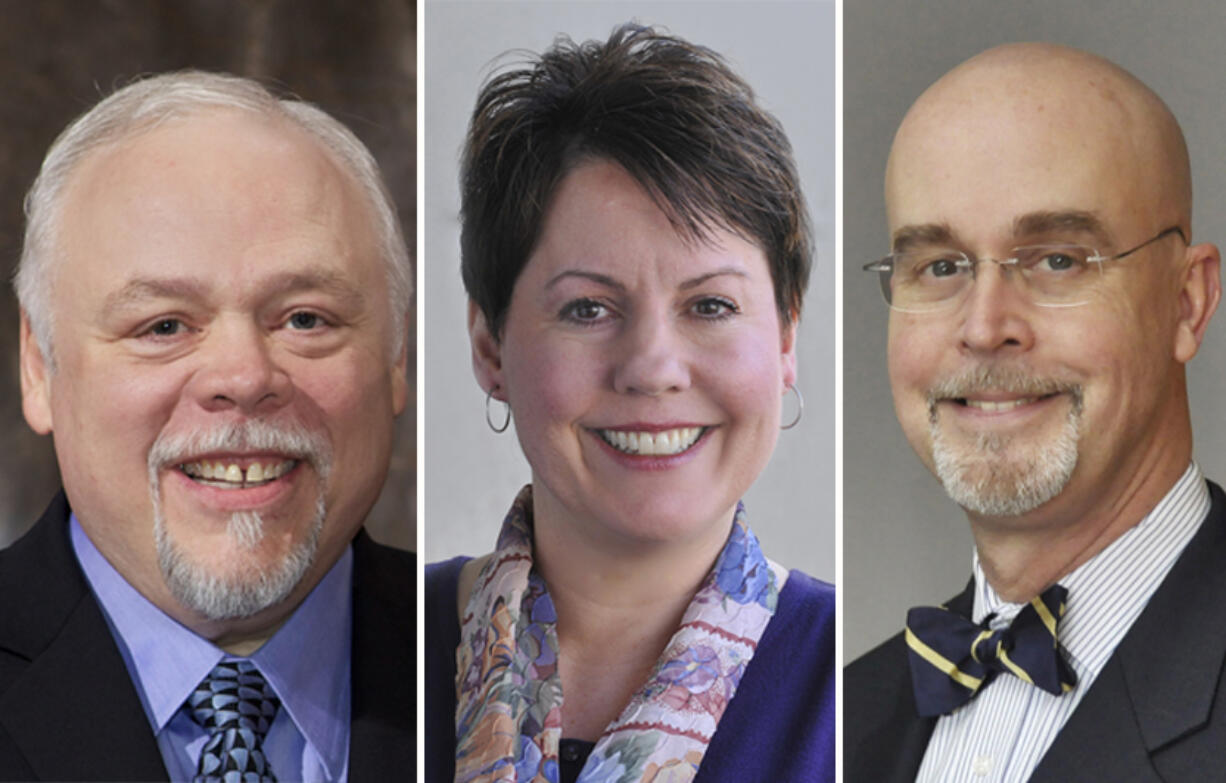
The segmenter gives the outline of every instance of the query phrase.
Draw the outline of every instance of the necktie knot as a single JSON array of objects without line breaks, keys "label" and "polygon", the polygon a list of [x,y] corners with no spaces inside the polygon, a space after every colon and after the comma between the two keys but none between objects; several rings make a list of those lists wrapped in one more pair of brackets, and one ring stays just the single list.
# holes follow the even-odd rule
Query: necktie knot
[{"label": "necktie knot", "polygon": [[228,661],[218,664],[189,696],[188,703],[193,719],[209,733],[192,783],[275,783],[275,778],[264,756],[262,744],[279,707],[279,700],[257,668],[248,661]]},{"label": "necktie knot", "polygon": [[1002,654],[1006,656],[1013,648],[1013,639],[1008,627],[994,631],[986,629],[976,636],[971,648],[971,656],[974,661],[990,666],[1001,662]]},{"label": "necktie knot", "polygon": [[1057,625],[1063,614],[1067,592],[1062,586],[1053,585],[1022,608],[1009,626],[997,629],[974,624],[967,618],[939,607],[917,607],[908,613],[906,633],[913,684],[918,712],[926,717],[949,713],[972,698],[999,673],[1010,674],[1053,694],[1060,695],[1072,689],[1078,680],[1068,665],[1058,642]]}]

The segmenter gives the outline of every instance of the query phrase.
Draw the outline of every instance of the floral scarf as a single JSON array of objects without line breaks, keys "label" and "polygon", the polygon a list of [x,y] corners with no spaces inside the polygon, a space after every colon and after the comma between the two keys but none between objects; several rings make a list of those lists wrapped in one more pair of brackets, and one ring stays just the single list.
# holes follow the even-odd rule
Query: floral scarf
[{"label": "floral scarf", "polygon": [[[495,552],[480,571],[461,621],[461,642],[457,651],[456,783],[504,781],[557,783],[563,695],[557,663],[556,615],[546,584],[532,566],[532,498],[530,485],[520,492],[504,521]],[[788,572],[764,557],[739,504],[731,533],[712,570],[688,606],[681,623],[646,682],[598,740],[578,779],[579,783],[682,783],[693,779],[708,745],[773,613]]]}]

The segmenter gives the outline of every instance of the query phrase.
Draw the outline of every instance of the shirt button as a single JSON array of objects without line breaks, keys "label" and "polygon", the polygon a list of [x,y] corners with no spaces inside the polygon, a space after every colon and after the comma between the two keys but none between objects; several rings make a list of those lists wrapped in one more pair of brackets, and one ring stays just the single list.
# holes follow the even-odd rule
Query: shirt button
[{"label": "shirt button", "polygon": [[568,743],[560,745],[560,754],[563,760],[570,762],[576,761],[579,757],[579,750],[575,745]]},{"label": "shirt button", "polygon": [[972,773],[974,776],[981,777],[988,775],[990,773],[992,765],[992,760],[991,756],[981,755],[975,758],[972,765]]}]

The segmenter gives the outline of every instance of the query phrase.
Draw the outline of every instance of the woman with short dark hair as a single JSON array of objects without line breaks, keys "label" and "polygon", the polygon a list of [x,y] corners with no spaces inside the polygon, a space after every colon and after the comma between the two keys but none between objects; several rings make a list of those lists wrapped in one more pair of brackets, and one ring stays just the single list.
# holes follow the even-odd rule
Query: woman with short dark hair
[{"label": "woman with short dark hair", "polygon": [[427,569],[427,775],[430,780],[669,781],[819,780],[833,778],[834,598],[832,588],[764,557],[738,500],[766,465],[780,429],[781,397],[795,388],[795,332],[811,260],[810,231],[788,140],[776,120],[756,105],[751,90],[714,52],[652,29],[624,24],[607,42],[558,40],[541,58],[488,80],[477,101],[464,151],[462,178],[462,263],[476,376],[486,391],[490,427],[502,432],[512,419],[533,475],[504,520],[496,551],[480,559],[453,559]]}]

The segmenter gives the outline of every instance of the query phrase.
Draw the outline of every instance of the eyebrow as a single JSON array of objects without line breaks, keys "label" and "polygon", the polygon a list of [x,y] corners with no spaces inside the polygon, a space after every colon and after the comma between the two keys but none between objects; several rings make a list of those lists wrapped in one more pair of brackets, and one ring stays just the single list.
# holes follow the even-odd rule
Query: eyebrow
[{"label": "eyebrow", "polygon": [[[1101,219],[1092,212],[1078,210],[1036,211],[1014,218],[1011,229],[1012,235],[1016,240],[1045,234],[1066,233],[1092,234],[1096,241],[1109,245],[1110,237]],[[892,245],[894,253],[904,252],[917,246],[958,245],[953,231],[947,223],[905,225],[894,232]]]},{"label": "eyebrow", "polygon": [[[103,303],[103,312],[110,312],[157,299],[171,299],[200,301],[206,298],[209,287],[199,279],[188,277],[171,277],[167,278],[139,277],[129,281],[121,288],[107,295]],[[345,278],[334,271],[325,269],[315,269],[283,275],[273,278],[272,282],[261,294],[279,296],[305,291],[318,290],[339,298],[344,306],[360,308],[366,303],[363,293]]]},{"label": "eyebrow", "polygon": [[200,281],[190,278],[135,278],[126,283],[122,288],[112,292],[105,297],[102,310],[106,313],[137,305],[143,302],[160,299],[198,300],[204,298],[205,288]]},{"label": "eyebrow", "polygon": [[362,291],[345,277],[337,272],[329,269],[316,269],[285,275],[274,279],[274,283],[270,288],[271,293],[281,295],[317,290],[338,298],[345,306],[360,308],[365,305],[366,299]]},{"label": "eyebrow", "polygon": [[904,252],[916,246],[927,245],[948,245],[953,243],[953,231],[947,223],[938,224],[916,224],[903,226],[894,233],[892,241],[892,248],[894,253]]},{"label": "eyebrow", "polygon": [[1109,234],[1101,219],[1091,211],[1069,210],[1067,211],[1039,211],[1020,216],[1014,220],[1012,229],[1015,237],[1024,237],[1057,233],[1067,234],[1074,233],[1092,235],[1098,242],[1110,244]]},{"label": "eyebrow", "polygon": [[727,275],[745,278],[749,275],[741,268],[734,266],[726,266],[703,274],[685,281],[680,284],[679,289],[686,290],[697,287],[709,280],[718,277]]},{"label": "eyebrow", "polygon": [[568,278],[575,277],[589,280],[621,292],[625,292],[625,286],[610,276],[594,272],[570,269],[562,271],[550,279],[545,286],[546,291]]},{"label": "eyebrow", "polygon": [[[578,270],[564,270],[549,280],[545,286],[547,290],[568,277],[576,277],[589,280],[622,293],[626,290],[626,286],[611,276],[600,273]],[[699,286],[711,279],[722,276],[728,275],[747,278],[747,273],[738,266],[725,266],[683,281],[679,286],[679,290],[688,290]]]}]

